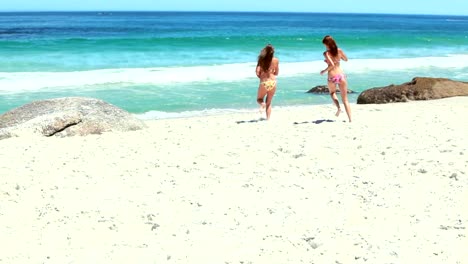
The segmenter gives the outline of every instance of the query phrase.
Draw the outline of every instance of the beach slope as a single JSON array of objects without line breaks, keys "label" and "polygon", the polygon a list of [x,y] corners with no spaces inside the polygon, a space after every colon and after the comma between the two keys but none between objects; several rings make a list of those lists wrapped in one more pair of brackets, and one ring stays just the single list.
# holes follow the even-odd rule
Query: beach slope
[{"label": "beach slope", "polygon": [[381,105],[352,105],[353,123],[344,122],[346,113],[335,119],[332,105],[279,108],[274,106],[271,121],[260,121],[258,113],[252,113],[146,121],[148,128],[139,131],[107,133],[82,137],[57,138],[18,137],[0,140],[0,262],[11,263],[320,263],[464,263],[466,256],[468,217],[468,120],[464,115],[468,110],[468,96],[445,99]]}]

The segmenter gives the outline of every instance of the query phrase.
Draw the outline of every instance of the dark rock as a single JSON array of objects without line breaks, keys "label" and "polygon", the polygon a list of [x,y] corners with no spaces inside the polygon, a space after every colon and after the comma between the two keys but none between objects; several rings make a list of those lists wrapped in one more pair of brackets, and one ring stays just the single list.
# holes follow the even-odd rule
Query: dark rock
[{"label": "dark rock", "polygon": [[[308,91],[307,92],[307,93],[322,94],[329,94],[329,90],[328,86],[323,85],[319,85],[312,88]],[[350,94],[355,92],[349,89],[348,89],[347,93]],[[340,93],[340,91],[338,87],[337,89],[337,93]]]},{"label": "dark rock", "polygon": [[117,107],[98,99],[75,97],[67,97],[47,100],[35,101],[12,110],[0,116],[0,139],[16,136],[27,135],[54,136],[73,136],[78,135],[82,136],[92,134],[99,134],[110,131],[129,131],[141,129],[146,127],[144,123],[131,115],[131,114]]},{"label": "dark rock", "polygon": [[383,87],[377,87],[363,91],[359,96],[357,100],[357,104],[379,104],[395,102],[405,102],[413,100],[425,100],[438,99],[456,96],[468,96],[468,83],[450,80],[451,79],[439,78],[415,77],[412,81],[398,85],[391,85]]}]

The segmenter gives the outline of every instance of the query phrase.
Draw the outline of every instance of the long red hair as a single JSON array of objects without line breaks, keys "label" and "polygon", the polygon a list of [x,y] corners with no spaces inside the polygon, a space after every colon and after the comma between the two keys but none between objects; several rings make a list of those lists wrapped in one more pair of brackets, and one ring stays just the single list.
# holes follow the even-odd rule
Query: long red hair
[{"label": "long red hair", "polygon": [[334,39],[329,35],[328,35],[324,37],[322,41],[323,44],[327,45],[328,48],[330,53],[333,57],[336,57],[338,54],[338,47]]}]

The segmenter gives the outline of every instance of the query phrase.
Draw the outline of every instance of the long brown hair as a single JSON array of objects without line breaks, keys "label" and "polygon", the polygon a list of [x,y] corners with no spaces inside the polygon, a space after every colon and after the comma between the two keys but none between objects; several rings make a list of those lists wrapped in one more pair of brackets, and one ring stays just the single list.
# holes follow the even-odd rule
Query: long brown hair
[{"label": "long brown hair", "polygon": [[272,45],[270,43],[263,48],[258,57],[258,61],[257,66],[261,66],[259,67],[265,72],[269,70],[272,60],[274,56],[274,49]]},{"label": "long brown hair", "polygon": [[322,41],[323,44],[327,45],[328,49],[329,49],[330,53],[333,57],[336,57],[338,54],[338,47],[334,39],[329,35],[328,35],[324,37]]}]

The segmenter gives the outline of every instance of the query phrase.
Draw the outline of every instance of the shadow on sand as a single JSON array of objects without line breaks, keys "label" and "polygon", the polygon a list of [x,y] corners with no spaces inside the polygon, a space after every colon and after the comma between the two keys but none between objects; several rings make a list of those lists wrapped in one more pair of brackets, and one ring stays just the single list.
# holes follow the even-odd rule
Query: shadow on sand
[{"label": "shadow on sand", "polygon": [[254,123],[268,120],[265,118],[258,118],[260,119],[256,119],[245,121],[236,121],[237,124],[246,123]]},{"label": "shadow on sand", "polygon": [[294,122],[294,125],[305,124],[320,124],[324,122],[335,122],[334,120],[326,119],[319,119],[321,120],[310,121],[298,122]]}]

